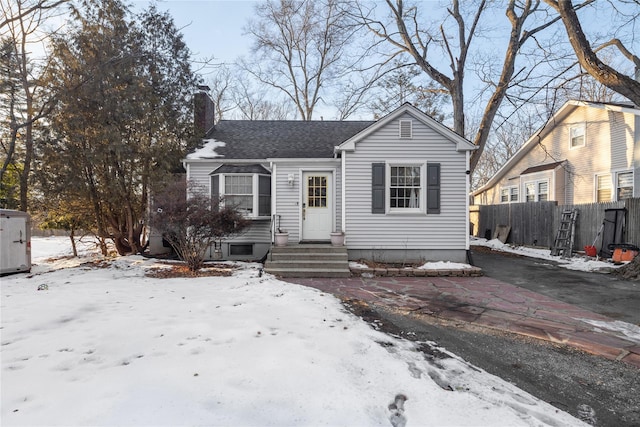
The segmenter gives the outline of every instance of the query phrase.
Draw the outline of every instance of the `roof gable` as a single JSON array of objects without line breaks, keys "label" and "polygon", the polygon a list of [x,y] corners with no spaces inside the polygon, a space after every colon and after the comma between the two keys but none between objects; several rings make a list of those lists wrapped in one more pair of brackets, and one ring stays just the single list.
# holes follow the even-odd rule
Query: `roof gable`
[{"label": "roof gable", "polygon": [[408,114],[425,125],[429,127],[456,145],[456,151],[471,151],[479,148],[447,127],[432,118],[419,110],[409,103],[406,103],[401,106],[389,114],[344,142],[336,148],[339,151],[354,151],[358,142],[405,114]]}]

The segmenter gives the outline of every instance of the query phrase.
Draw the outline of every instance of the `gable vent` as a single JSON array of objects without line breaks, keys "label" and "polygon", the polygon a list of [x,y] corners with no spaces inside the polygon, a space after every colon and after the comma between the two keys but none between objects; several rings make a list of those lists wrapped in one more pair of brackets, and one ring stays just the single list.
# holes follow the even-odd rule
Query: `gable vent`
[{"label": "gable vent", "polygon": [[400,138],[409,139],[407,138],[412,138],[412,121],[410,120],[399,120],[399,134]]}]

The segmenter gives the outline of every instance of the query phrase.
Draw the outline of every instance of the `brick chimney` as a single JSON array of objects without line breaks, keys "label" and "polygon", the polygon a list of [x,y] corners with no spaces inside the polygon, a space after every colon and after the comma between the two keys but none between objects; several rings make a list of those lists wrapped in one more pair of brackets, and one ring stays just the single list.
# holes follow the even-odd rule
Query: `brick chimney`
[{"label": "brick chimney", "polygon": [[214,127],[215,114],[214,109],[214,103],[209,94],[210,88],[206,85],[198,85],[196,93],[194,95],[194,122],[196,130],[196,136],[203,137]]}]

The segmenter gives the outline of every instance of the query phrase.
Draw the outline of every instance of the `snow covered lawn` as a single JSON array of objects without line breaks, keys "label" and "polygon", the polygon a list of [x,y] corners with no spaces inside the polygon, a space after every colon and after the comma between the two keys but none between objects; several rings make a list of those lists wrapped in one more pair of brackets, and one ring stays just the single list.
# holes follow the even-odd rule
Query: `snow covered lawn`
[{"label": "snow covered lawn", "polygon": [[[428,359],[416,349],[420,345],[383,334],[345,310],[336,298],[319,291],[280,281],[270,276],[259,277],[258,264],[241,264],[232,277],[152,279],[144,273],[160,264],[134,255],[88,266],[80,262],[99,258],[85,248],[85,259],[45,260],[49,255],[60,255],[70,250],[68,240],[59,238],[33,238],[34,272],[1,278],[1,342],[2,368],[1,425],[110,425],[337,426],[455,426],[576,426],[585,424],[505,382],[470,365],[442,349],[449,357]],[[399,394],[408,398],[397,410],[389,406]]]}]

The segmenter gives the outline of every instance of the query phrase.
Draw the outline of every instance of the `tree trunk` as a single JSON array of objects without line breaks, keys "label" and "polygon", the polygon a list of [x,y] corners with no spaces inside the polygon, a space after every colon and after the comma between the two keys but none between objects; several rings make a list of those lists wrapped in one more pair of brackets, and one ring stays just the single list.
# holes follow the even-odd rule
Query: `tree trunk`
[{"label": "tree trunk", "polygon": [[73,252],[73,256],[76,257],[78,256],[77,248],[74,237],[75,237],[74,229],[72,228],[71,227],[70,234],[70,239],[72,247]]},{"label": "tree trunk", "polygon": [[[565,27],[570,42],[574,50],[580,64],[591,76],[604,85],[618,93],[626,97],[636,105],[640,105],[640,82],[617,71],[601,61],[592,48],[583,31],[575,10],[574,6],[571,1],[563,0],[556,1],[552,0],[545,0],[545,2],[556,10],[559,14]],[[640,61],[636,56],[633,61],[637,70],[640,69]]]}]

